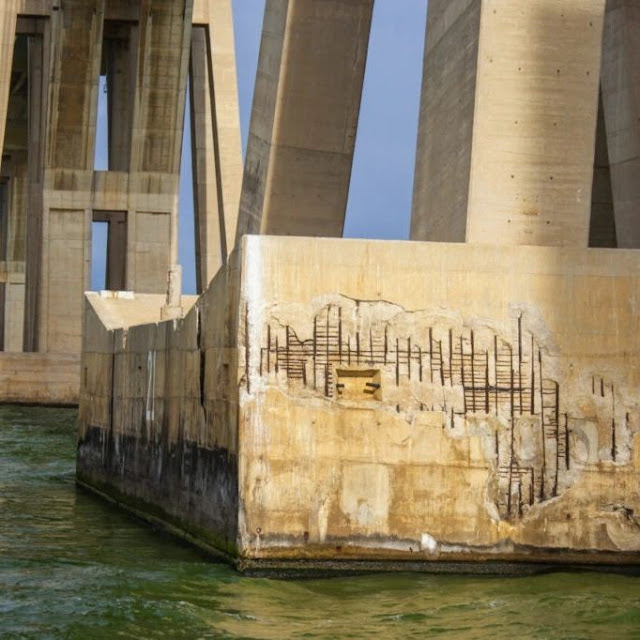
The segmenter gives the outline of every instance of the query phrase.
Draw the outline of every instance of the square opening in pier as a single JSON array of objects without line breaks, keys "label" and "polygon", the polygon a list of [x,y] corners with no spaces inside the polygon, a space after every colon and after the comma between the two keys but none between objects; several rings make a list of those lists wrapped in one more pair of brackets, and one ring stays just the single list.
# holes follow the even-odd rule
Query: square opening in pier
[{"label": "square opening in pier", "polygon": [[339,399],[352,400],[381,400],[381,377],[379,369],[341,369],[336,369],[336,396]]}]

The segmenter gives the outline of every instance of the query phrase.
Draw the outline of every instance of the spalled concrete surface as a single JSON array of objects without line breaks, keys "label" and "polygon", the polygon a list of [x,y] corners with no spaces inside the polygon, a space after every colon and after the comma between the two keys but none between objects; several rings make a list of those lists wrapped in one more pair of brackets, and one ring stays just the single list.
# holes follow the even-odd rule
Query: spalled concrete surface
[{"label": "spalled concrete surface", "polygon": [[633,301],[640,296],[640,257],[631,251],[246,237],[241,251],[183,321],[107,331],[89,299],[80,418],[78,472],[81,481],[230,555],[240,567],[255,569],[305,561],[314,567],[351,568],[363,562],[415,563],[422,568],[442,562],[638,564],[639,539],[640,407],[637,400],[640,317]]}]

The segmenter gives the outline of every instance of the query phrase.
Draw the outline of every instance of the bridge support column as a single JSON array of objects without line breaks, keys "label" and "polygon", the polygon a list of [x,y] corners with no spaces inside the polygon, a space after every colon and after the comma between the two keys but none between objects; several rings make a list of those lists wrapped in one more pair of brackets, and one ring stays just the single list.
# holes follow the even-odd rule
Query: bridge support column
[{"label": "bridge support column", "polygon": [[247,233],[288,235],[342,236],[353,157],[373,6],[373,0],[267,0],[242,192],[237,237]]},{"label": "bridge support column", "polygon": [[531,0],[523,4],[502,0],[430,0],[411,232],[412,239],[510,244],[587,246],[589,225],[603,25],[605,0]]},{"label": "bridge support column", "polygon": [[608,0],[603,43],[602,88],[604,116],[607,139],[613,198],[617,247],[640,248],[640,4],[633,0]]}]

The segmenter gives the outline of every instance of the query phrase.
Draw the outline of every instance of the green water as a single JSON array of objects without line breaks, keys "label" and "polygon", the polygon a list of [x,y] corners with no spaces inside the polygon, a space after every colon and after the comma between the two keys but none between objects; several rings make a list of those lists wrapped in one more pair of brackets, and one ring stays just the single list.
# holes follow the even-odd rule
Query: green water
[{"label": "green water", "polygon": [[0,638],[373,638],[640,638],[640,578],[600,574],[556,574],[523,578],[501,578],[413,575],[389,575],[323,580],[294,581],[242,578],[225,566],[210,563],[192,550],[158,534],[74,487],[75,412],[71,410],[6,407],[0,407]]}]

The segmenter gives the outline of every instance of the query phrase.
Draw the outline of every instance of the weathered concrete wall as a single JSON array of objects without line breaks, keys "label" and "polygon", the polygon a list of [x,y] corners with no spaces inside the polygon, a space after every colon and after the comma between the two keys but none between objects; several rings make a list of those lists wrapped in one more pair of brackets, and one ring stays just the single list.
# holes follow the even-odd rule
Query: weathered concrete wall
[{"label": "weathered concrete wall", "polygon": [[[495,560],[505,561],[638,563],[640,546],[640,403],[637,392],[640,376],[640,255],[629,251],[249,237],[243,241],[241,285],[237,267],[223,272],[184,322],[130,329],[125,345],[119,331],[109,334],[100,329],[94,306],[89,309],[79,448],[79,474],[84,481],[145,509],[164,509],[170,521],[213,545],[223,530],[245,565],[303,559],[340,565],[349,560],[413,562]],[[185,442],[212,451],[218,446],[234,462],[221,467],[218,458],[201,458],[203,466],[191,468]],[[109,339],[117,340],[113,416],[109,417]],[[149,421],[150,360],[155,358],[155,418]],[[203,516],[212,501],[227,511]],[[205,354],[204,381],[199,384],[200,352]],[[202,482],[203,468],[210,469],[211,483]],[[180,360],[179,378],[167,373]],[[229,486],[237,489],[237,503],[230,498]]]},{"label": "weathered concrete wall", "polygon": [[2,391],[0,402],[7,403],[62,405],[75,405],[78,401],[78,382],[80,378],[80,356],[72,354],[10,353],[4,353],[0,359],[0,387]]},{"label": "weathered concrete wall", "polygon": [[360,547],[359,554],[379,556],[387,551],[434,553],[442,559],[457,551],[495,552],[498,556],[538,559],[550,550],[639,551],[639,448],[640,408],[637,395],[640,359],[637,312],[639,255],[629,252],[349,242],[339,246],[329,241],[250,240],[254,261],[247,272],[248,340],[247,388],[241,388],[241,491],[244,509],[243,549],[254,557],[284,556],[283,545],[300,549],[310,545],[339,558],[337,548]]},{"label": "weathered concrete wall", "polygon": [[[77,460],[77,476],[80,482],[132,507],[149,516],[158,518],[205,545],[233,555],[236,551],[238,497],[237,476],[237,384],[231,377],[237,369],[236,351],[239,274],[237,266],[232,264],[219,272],[205,295],[180,320],[159,322],[164,296],[136,296],[133,300],[105,299],[93,293],[87,296]],[[132,321],[154,324],[129,326]],[[187,307],[195,301],[183,298]]]}]

